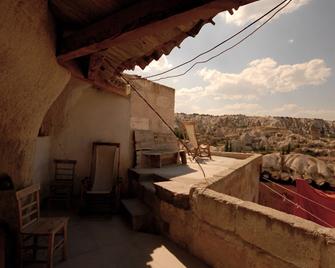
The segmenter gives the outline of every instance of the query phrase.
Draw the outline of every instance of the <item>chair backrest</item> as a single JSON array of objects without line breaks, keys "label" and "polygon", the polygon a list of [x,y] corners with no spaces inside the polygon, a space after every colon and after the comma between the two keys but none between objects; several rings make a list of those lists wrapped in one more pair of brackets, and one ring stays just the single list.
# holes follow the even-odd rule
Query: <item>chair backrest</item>
[{"label": "chair backrest", "polygon": [[38,222],[40,217],[40,201],[39,196],[40,186],[39,184],[35,184],[33,185],[23,189],[16,192],[16,196],[17,200],[19,217],[19,224],[20,230],[22,230],[27,227],[33,224]]},{"label": "chair backrest", "polygon": [[117,182],[119,176],[120,156],[120,143],[106,143],[94,142],[93,145],[92,155],[91,178],[93,183],[91,191],[108,191],[113,189]]},{"label": "chair backrest", "polygon": [[75,168],[77,161],[75,160],[55,159],[54,158],[55,168],[55,175],[54,177],[55,181],[65,182],[69,182],[73,183],[73,182],[75,175]]},{"label": "chair backrest", "polygon": [[190,121],[184,121],[182,123],[186,131],[186,133],[191,144],[193,146],[196,148],[198,147],[198,143],[195,132],[195,123]]}]

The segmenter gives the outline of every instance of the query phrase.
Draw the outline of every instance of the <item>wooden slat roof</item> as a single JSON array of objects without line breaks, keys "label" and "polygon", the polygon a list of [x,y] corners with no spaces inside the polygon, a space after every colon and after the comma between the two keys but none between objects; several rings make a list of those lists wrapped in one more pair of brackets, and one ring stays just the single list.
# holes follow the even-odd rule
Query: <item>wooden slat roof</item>
[{"label": "wooden slat roof", "polygon": [[101,86],[109,83],[121,72],[126,69],[132,69],[137,65],[143,69],[153,60],[158,60],[163,54],[168,55],[173,48],[180,46],[183,40],[190,36],[194,38],[206,23],[213,23],[212,18],[221,11],[236,9],[240,6],[257,0],[171,0],[167,1],[147,0],[70,0],[50,0],[50,7],[58,23],[58,28],[63,31],[59,38],[58,57],[59,62],[64,65],[79,66],[71,69],[84,70],[81,76]]}]

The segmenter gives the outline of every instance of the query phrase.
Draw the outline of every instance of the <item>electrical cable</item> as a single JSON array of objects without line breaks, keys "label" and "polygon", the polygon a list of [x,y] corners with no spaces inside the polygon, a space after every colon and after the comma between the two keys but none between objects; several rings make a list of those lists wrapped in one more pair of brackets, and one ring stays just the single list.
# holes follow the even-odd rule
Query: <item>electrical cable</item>
[{"label": "electrical cable", "polygon": [[232,49],[240,44],[251,36],[261,28],[267,23],[276,15],[282,10],[289,4],[293,1],[291,0],[289,0],[286,4],[279,9],[272,15],[259,26],[254,30],[246,36],[239,41],[233,45],[215,55],[205,60],[201,61],[195,62],[192,66],[182,73],[174,75],[162,77],[157,79],[151,80],[155,82],[158,81],[173,78],[180,77],[185,75],[197,65],[200,64],[206,63],[228,51]]},{"label": "electrical cable", "polygon": [[[128,79],[126,79],[122,73],[119,73],[120,76],[131,88],[145,103],[159,118],[168,128],[175,136],[178,140],[185,148],[188,154],[190,154],[189,148],[188,147],[182,139],[178,137],[177,133],[175,131],[168,123],[160,114],[150,103],[138,90],[134,85],[130,83]],[[199,167],[201,171],[206,182],[207,182],[206,175],[204,170],[197,158],[194,158],[195,161]],[[112,66],[113,69],[116,70],[116,68]]]},{"label": "electrical cable", "polygon": [[[278,10],[268,19],[248,35],[237,43],[229,48],[210,58],[204,61],[197,62],[190,67],[187,71],[182,74],[160,78],[152,81],[157,81],[168,78],[177,77],[184,75],[188,72],[195,66],[201,63],[205,63],[219,56],[225,52],[231,49],[239,44],[249,37],[269,21],[279,12],[289,4],[293,0],[285,0],[259,18],[245,27],[241,30],[229,38],[218,44],[214,47],[200,54],[189,61],[182,64],[160,74],[149,76],[144,78],[154,77],[168,72],[180,67],[188,63],[193,61],[199,57],[213,50],[226,42],[230,40],[242,32],[247,29],[260,20],[275,10],[286,2],[288,2]],[[189,155],[189,149],[185,143],[180,139],[175,131],[166,121],[152,105],[146,99],[137,89],[134,85],[130,83],[128,79],[126,79],[122,73],[119,73],[120,76],[131,88],[161,120],[176,137],[180,143],[184,146]],[[199,161],[196,158],[194,159],[200,168],[204,178],[206,181],[206,175]],[[116,71],[117,71],[115,67],[110,63],[108,64]]]},{"label": "electrical cable", "polygon": [[142,77],[146,79],[162,75],[177,69],[187,64],[192,62],[198,58],[212,51],[229,41],[243,32],[259,21],[261,20],[268,15],[278,8],[286,2],[289,0],[285,0],[280,3],[264,14],[260,17],[254,21],[250,23],[239,31],[234,34],[211,48],[199,54],[191,59],[176,66],[165,71],[155,74],[148,76]]},{"label": "electrical cable", "polygon": [[285,187],[275,182],[265,178],[262,178],[262,179],[267,181],[279,187],[280,188],[281,188],[290,192],[306,200],[308,200],[308,201],[317,205],[335,214],[335,210],[334,210],[319,203],[311,199],[310,199],[307,197],[294,191],[289,189],[290,188],[285,188]]}]

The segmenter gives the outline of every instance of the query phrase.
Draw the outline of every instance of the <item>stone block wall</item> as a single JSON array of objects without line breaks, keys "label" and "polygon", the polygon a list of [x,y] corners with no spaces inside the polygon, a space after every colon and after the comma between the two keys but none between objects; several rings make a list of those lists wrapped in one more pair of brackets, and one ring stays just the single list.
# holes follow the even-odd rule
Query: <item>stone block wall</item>
[{"label": "stone block wall", "polygon": [[[234,155],[230,154],[229,153],[230,157],[241,159],[241,162],[223,173],[218,173],[211,179],[211,183],[208,188],[218,192],[239,198],[247,201],[258,202],[259,190],[259,178],[261,169],[262,161],[262,157],[259,155],[247,155],[248,157],[242,160],[241,156],[246,154],[236,154]],[[224,152],[221,156],[225,156]]]},{"label": "stone block wall", "polygon": [[[143,79],[135,79],[131,81],[138,90],[139,90],[140,94],[144,96],[151,106],[153,106],[169,125],[173,127],[174,126],[175,90],[166,86]],[[165,125],[157,116],[144,102],[136,93],[132,92],[130,98],[130,111],[131,119],[130,117],[131,129],[150,130],[157,133],[170,133],[170,131]]]},{"label": "stone block wall", "polygon": [[230,196],[202,187],[194,187],[191,192],[191,210],[183,210],[161,200],[160,204],[160,212],[162,220],[169,225],[168,235],[175,242],[185,247],[196,256],[200,258],[213,267],[260,267],[332,267],[335,253],[335,231],[306,220],[266,207]]}]

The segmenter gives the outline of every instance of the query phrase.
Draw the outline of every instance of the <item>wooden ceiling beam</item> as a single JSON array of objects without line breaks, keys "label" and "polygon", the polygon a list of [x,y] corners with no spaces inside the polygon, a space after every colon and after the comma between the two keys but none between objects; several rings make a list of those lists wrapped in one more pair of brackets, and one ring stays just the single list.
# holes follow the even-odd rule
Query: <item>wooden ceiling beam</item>
[{"label": "wooden ceiling beam", "polygon": [[143,36],[169,28],[184,24],[196,19],[207,19],[212,17],[222,11],[238,7],[240,5],[255,1],[256,0],[206,0],[186,0],[182,1],[178,0],[160,1],[149,0],[142,1],[126,9],[120,11],[88,27],[73,33],[65,37],[61,41],[61,46],[58,58],[59,62],[63,63],[72,59],[101,51],[114,45],[135,40]]},{"label": "wooden ceiling beam", "polygon": [[[99,89],[103,91],[109,92],[120,95],[124,97],[125,97],[129,96],[130,92],[130,88],[124,84],[119,83],[115,83],[106,81],[100,77],[100,71],[98,71],[94,72],[94,76],[91,76],[91,79],[84,76],[78,64],[73,60],[65,63],[64,62],[64,67],[68,69],[71,72],[72,76],[76,78],[86,82]],[[99,63],[99,67],[101,66]]]}]

